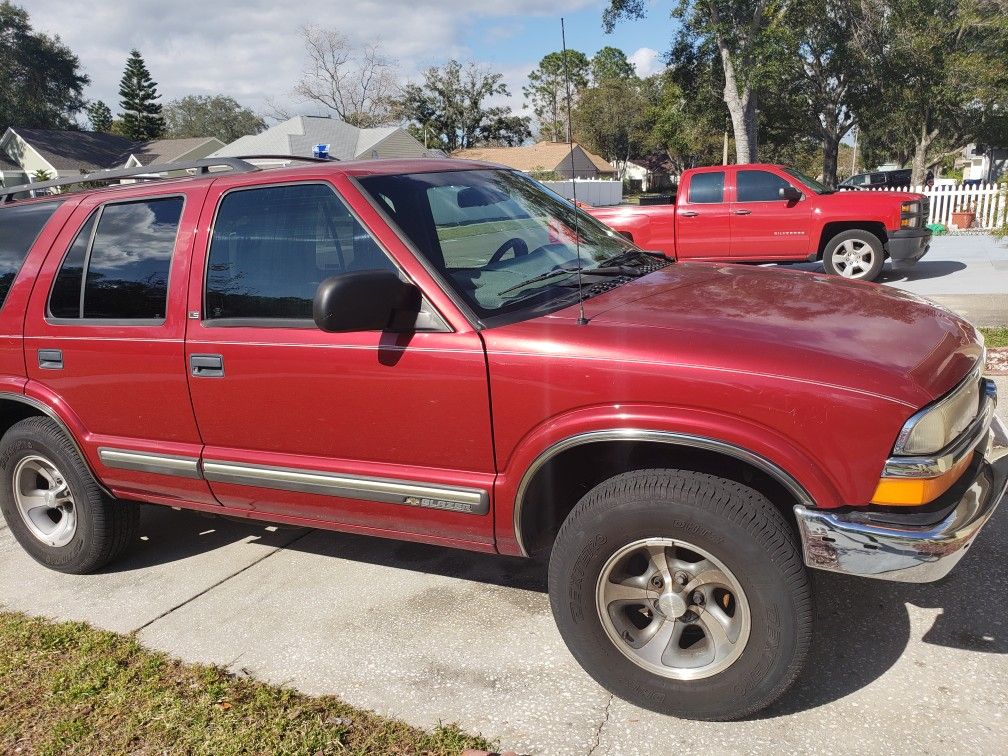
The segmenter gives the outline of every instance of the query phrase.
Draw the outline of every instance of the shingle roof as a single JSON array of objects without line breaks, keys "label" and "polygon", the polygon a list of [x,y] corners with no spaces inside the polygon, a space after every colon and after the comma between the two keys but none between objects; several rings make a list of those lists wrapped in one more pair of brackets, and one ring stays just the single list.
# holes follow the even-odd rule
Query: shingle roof
[{"label": "shingle roof", "polygon": [[169,139],[161,139],[138,144],[133,147],[130,153],[139,160],[143,166],[173,161],[209,143],[213,143],[218,148],[223,146],[222,142],[214,137],[203,137],[199,138]]},{"label": "shingle roof", "polygon": [[111,134],[97,132],[53,130],[14,127],[13,131],[34,149],[57,170],[99,169],[120,166],[136,143],[126,138]]},{"label": "shingle roof", "polygon": [[[567,143],[557,142],[540,142],[533,145],[513,147],[475,148],[460,150],[452,153],[452,157],[463,159],[499,163],[523,171],[530,171],[539,169],[549,171],[556,169],[570,155],[570,148]],[[574,147],[581,150],[600,172],[609,173],[615,172],[615,168],[603,158],[590,152],[575,142]]]}]

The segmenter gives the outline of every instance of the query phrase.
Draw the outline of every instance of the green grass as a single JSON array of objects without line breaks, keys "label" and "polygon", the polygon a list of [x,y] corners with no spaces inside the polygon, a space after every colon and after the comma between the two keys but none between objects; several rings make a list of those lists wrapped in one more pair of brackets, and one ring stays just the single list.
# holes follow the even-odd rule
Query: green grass
[{"label": "green grass", "polygon": [[979,330],[983,333],[986,344],[989,348],[1008,347],[1008,327],[1002,327],[998,328],[980,328]]},{"label": "green grass", "polygon": [[334,697],[309,697],[291,690],[232,675],[216,667],[184,664],[145,649],[132,637],[103,632],[78,623],[58,623],[0,611],[0,752],[49,755],[195,754],[456,754],[467,748],[492,750],[491,744],[449,725],[426,731],[355,708]]}]

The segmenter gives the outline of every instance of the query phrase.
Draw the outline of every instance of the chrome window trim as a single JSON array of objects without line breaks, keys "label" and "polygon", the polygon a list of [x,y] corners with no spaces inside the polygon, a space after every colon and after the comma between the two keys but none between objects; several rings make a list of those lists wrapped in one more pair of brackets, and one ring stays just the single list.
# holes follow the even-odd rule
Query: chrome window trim
[{"label": "chrome window trim", "polygon": [[427,483],[405,480],[332,473],[307,469],[289,468],[214,460],[204,460],[202,464],[203,476],[208,481],[251,486],[410,506],[485,516],[489,511],[489,493],[481,489]]},{"label": "chrome window trim", "polygon": [[986,349],[983,349],[979,360],[971,370],[954,388],[938,399],[916,412],[905,422],[898,435],[891,454],[895,457],[903,455],[905,445],[916,425],[926,416],[941,405],[951,401],[963,389],[975,381],[980,382],[981,374],[986,362]]},{"label": "chrome window trim", "polygon": [[202,477],[199,467],[199,458],[148,452],[142,452],[106,447],[99,447],[98,452],[101,461],[106,467],[198,479]]},{"label": "chrome window trim", "polygon": [[968,427],[959,437],[943,450],[935,455],[913,456],[892,455],[884,464],[882,478],[932,478],[940,476],[951,469],[967,455],[971,453],[986,439],[990,437],[997,401],[997,387],[991,379],[977,379],[981,380],[980,411]]},{"label": "chrome window trim", "polygon": [[516,494],[513,512],[513,524],[515,539],[523,556],[529,556],[521,532],[521,516],[525,502],[525,496],[533,478],[546,463],[559,454],[574,447],[592,443],[615,441],[635,441],[652,442],[696,448],[722,453],[748,463],[768,474],[786,488],[802,506],[814,509],[816,505],[813,499],[796,479],[776,464],[759,455],[744,448],[712,438],[675,432],[628,428],[611,429],[586,432],[569,437],[554,444],[539,454],[523,475]]}]

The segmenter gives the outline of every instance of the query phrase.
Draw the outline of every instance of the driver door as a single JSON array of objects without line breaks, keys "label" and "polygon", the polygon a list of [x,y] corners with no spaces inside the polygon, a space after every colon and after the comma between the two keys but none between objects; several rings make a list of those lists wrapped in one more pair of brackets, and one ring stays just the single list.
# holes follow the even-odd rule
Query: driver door
[{"label": "driver door", "polygon": [[331,184],[324,181],[263,185],[261,176],[254,186],[230,186],[223,178],[212,187],[201,218],[190,283],[186,356],[193,407],[205,446],[203,468],[214,494],[225,507],[271,514],[306,525],[319,520],[360,532],[414,537],[486,550],[494,543],[489,501],[494,473],[485,355],[477,333],[453,331],[435,312],[429,329],[405,335],[374,332],[324,333],[313,324],[310,307],[319,282],[336,273],[380,269],[402,272],[370,229],[366,228]]}]

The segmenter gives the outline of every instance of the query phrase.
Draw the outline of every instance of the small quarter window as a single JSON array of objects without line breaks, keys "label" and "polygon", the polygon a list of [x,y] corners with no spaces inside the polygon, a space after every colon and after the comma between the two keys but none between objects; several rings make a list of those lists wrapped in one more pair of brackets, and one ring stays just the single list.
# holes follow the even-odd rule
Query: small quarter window
[{"label": "small quarter window", "polygon": [[80,318],[81,294],[81,287],[83,279],[83,270],[95,223],[99,211],[95,210],[78,233],[64,259],[54,283],[49,302],[49,315],[55,318]]},{"label": "small quarter window", "polygon": [[318,184],[299,184],[234,191],[225,195],[220,202],[211,241],[206,279],[206,320],[242,319],[311,321],[314,295],[318,286],[326,278],[340,273],[367,270],[397,270],[376,243],[329,186]]},{"label": "small quarter window", "polygon": [[59,206],[59,203],[37,203],[0,209],[0,305],[1,307],[32,246],[46,224]]},{"label": "small quarter window", "polygon": [[711,204],[723,202],[724,180],[724,171],[697,173],[691,177],[688,198],[688,203]]}]

